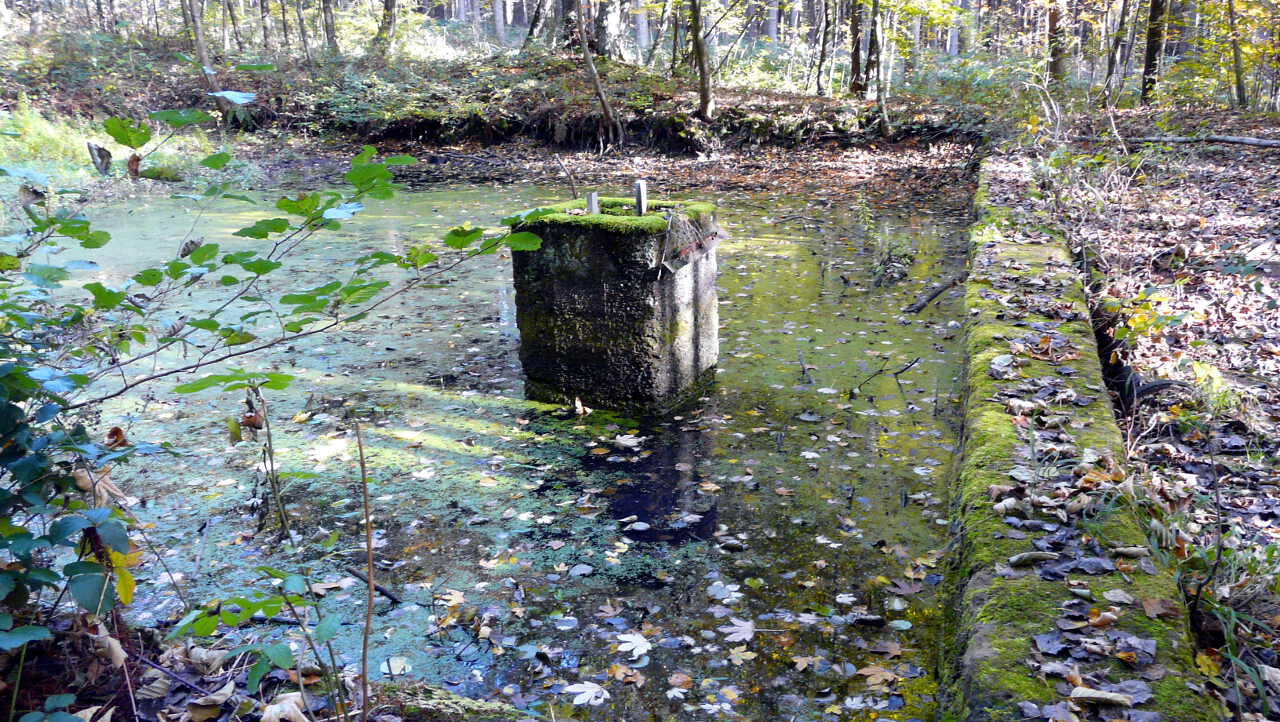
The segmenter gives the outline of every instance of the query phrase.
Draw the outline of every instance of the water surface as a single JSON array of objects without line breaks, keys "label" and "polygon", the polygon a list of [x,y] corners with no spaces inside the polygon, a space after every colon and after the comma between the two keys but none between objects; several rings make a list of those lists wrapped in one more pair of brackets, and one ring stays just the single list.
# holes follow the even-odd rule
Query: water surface
[{"label": "water surface", "polygon": [[[301,548],[291,554],[271,528],[259,531],[254,497],[262,497],[259,443],[228,446],[225,419],[244,412],[239,393],[177,396],[164,384],[112,403],[101,425],[128,425],[131,438],[174,442],[193,455],[140,463],[116,473],[117,482],[147,503],[136,510],[187,596],[204,601],[263,586],[254,565],[308,569],[327,586],[320,610],[361,622],[363,591],[342,567],[360,563],[359,485],[349,416],[363,419],[371,475],[380,581],[399,592],[405,605],[378,599],[372,648],[375,677],[416,677],[471,696],[501,699],[554,719],[683,720],[931,719],[945,509],[942,486],[955,440],[951,424],[960,365],[956,297],[949,293],[922,315],[903,315],[901,308],[962,265],[959,214],[939,208],[870,211],[860,202],[736,195],[717,198],[729,239],[720,245],[721,359],[716,384],[699,403],[667,419],[621,419],[600,410],[586,416],[523,401],[508,258],[490,256],[467,265],[442,288],[417,290],[356,325],[248,359],[245,366],[285,371],[298,377],[290,390],[268,394],[279,463],[288,474],[286,501]],[[510,212],[561,198],[551,188],[480,185],[415,192],[371,205],[365,216],[309,246],[302,271],[273,281],[270,292],[315,286],[346,273],[353,256],[431,239],[465,219],[490,224]],[[227,205],[194,214],[177,201],[157,201],[108,216],[110,260],[79,278],[113,284],[170,255],[188,233],[231,250],[259,243],[228,234],[266,214],[256,207]],[[179,614],[177,593],[156,564],[133,606],[143,621]],[[874,261],[887,246],[912,252],[906,279],[877,288]],[[303,649],[295,629],[258,625],[229,632],[232,640],[283,638]],[[351,624],[335,640],[345,663],[358,661],[359,624]],[[197,310],[214,295],[199,290],[173,313]],[[320,546],[336,529],[339,542],[331,551]]]}]

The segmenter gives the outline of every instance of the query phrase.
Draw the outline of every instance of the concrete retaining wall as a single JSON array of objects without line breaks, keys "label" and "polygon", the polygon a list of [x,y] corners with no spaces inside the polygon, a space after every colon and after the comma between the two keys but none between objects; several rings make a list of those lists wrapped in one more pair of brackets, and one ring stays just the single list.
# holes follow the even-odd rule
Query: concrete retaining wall
[{"label": "concrete retaining wall", "polygon": [[[1126,491],[1122,438],[1103,384],[1081,279],[1056,222],[1034,204],[1029,159],[994,155],[983,162],[971,231],[971,269],[966,285],[967,393],[962,444],[951,489],[956,553],[948,576],[953,595],[943,664],[941,719],[966,722],[1041,719],[1073,713],[1080,718],[1188,722],[1222,719],[1222,710],[1206,695],[1197,693],[1205,682],[1196,671],[1184,611],[1149,616],[1143,601],[1158,600],[1180,610],[1182,598],[1171,572],[1151,559],[1142,525]],[[1091,690],[1123,695],[1133,706],[1097,701]]]}]

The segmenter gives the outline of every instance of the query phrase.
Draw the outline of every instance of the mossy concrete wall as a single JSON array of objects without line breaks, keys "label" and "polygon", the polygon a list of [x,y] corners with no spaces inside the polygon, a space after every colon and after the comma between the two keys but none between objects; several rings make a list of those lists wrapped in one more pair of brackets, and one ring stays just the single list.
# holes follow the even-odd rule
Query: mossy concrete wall
[{"label": "mossy concrete wall", "polygon": [[[1034,202],[1029,160],[993,155],[982,164],[971,232],[971,267],[966,286],[967,383],[961,452],[957,457],[951,497],[956,536],[949,577],[952,596],[943,666],[941,720],[973,722],[1025,719],[1019,703],[1074,706],[1081,719],[1129,719],[1129,712],[1115,707],[1100,709],[1068,700],[1073,684],[1062,678],[1059,662],[1093,676],[1090,685],[1142,680],[1154,695],[1132,711],[1157,713],[1164,722],[1195,722],[1222,719],[1221,710],[1206,695],[1195,693],[1204,682],[1196,671],[1185,616],[1152,618],[1143,612],[1142,600],[1157,599],[1182,604],[1172,572],[1142,558],[1147,542],[1142,525],[1123,495],[1124,446],[1103,381],[1081,280],[1058,224]],[[1044,549],[1047,533],[1038,523],[1079,531],[1078,544],[1115,566],[1103,573],[1046,574],[1045,564],[1010,564],[1015,555]],[[1098,639],[1101,652],[1076,658],[1039,651],[1033,637],[1059,630],[1065,604],[1083,599],[1089,609],[1116,615],[1114,623],[1075,630],[1085,637]],[[1110,633],[1154,640],[1158,649],[1151,663],[1132,663],[1107,646]],[[1059,466],[1041,472],[1045,441],[1053,436],[1061,446]],[[1104,595],[1123,600],[1120,589],[1133,601],[1113,604]]]},{"label": "mossy concrete wall", "polygon": [[543,238],[540,250],[513,254],[518,326],[521,338],[520,355],[526,378],[526,395],[533,400],[571,404],[576,397],[588,406],[640,414],[661,412],[677,406],[711,377],[718,359],[718,311],[715,246],[721,236],[711,204],[654,201],[648,214],[637,217],[630,199],[601,198],[601,213],[585,214],[581,200],[552,207],[560,212],[542,216],[519,227]]}]

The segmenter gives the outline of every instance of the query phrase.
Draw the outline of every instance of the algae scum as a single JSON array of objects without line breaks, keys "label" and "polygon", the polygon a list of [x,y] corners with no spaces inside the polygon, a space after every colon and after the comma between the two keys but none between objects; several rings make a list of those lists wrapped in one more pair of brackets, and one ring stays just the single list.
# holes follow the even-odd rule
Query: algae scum
[{"label": "algae scum", "polygon": [[[632,420],[523,401],[508,258],[485,257],[469,264],[442,288],[423,289],[333,336],[307,339],[247,364],[295,374],[291,389],[267,395],[296,546],[259,527],[261,443],[229,444],[225,420],[244,411],[239,393],[174,396],[167,385],[111,404],[102,426],[126,425],[132,439],[174,442],[190,455],[142,461],[115,473],[116,482],[143,501],[134,507],[166,564],[146,563],[134,607],[138,621],[151,622],[181,614],[171,572],[189,599],[207,601],[268,587],[255,566],[309,571],[323,594],[320,609],[347,621],[335,641],[340,663],[358,663],[365,590],[343,567],[362,566],[359,480],[351,418],[362,419],[371,479],[379,580],[404,600],[376,599],[371,666],[379,678],[418,679],[473,697],[504,701],[548,719],[932,719],[941,553],[947,531],[943,485],[955,440],[951,423],[960,364],[956,297],[949,292],[921,315],[904,315],[900,309],[962,265],[960,214],[947,210],[871,213],[854,203],[735,196],[716,199],[729,239],[719,246],[721,357],[715,385],[698,403],[667,419]],[[429,238],[466,219],[490,224],[509,212],[557,200],[549,189],[474,186],[404,194],[315,245],[304,271],[289,280],[298,289],[325,282],[348,256]],[[174,203],[158,201],[108,223],[117,259],[82,279],[117,283],[169,247],[194,222],[205,239],[234,247],[230,232],[261,215],[218,206],[197,219]],[[296,627],[264,623],[228,630],[223,644],[282,639],[305,651]],[[906,278],[885,278],[885,260],[896,258]]]}]

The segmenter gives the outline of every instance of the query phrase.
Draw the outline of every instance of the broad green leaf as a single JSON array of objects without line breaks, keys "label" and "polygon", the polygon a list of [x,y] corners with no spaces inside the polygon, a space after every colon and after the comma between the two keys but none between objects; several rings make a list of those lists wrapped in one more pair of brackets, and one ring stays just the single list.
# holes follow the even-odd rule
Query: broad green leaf
[{"label": "broad green leaf", "polygon": [[135,282],[144,286],[155,286],[164,280],[164,273],[157,269],[146,269],[136,274],[132,277]]},{"label": "broad green leaf", "polygon": [[215,120],[213,116],[201,109],[191,109],[173,109],[157,111],[150,113],[149,118],[164,123],[175,130]]},{"label": "broad green leaf", "polygon": [[101,310],[109,310],[117,307],[126,299],[126,293],[122,291],[115,291],[107,288],[102,284],[98,282],[92,282],[84,285],[84,288],[90,292],[93,296],[95,308]]},{"label": "broad green leaf", "polygon": [[39,264],[29,264],[22,275],[29,281],[37,286],[44,288],[60,288],[60,282],[70,278],[70,273],[62,267]]},{"label": "broad green leaf", "polygon": [[268,645],[263,648],[263,652],[270,660],[272,664],[282,669],[291,669],[294,665],[294,657],[291,649],[287,644],[281,643]]},{"label": "broad green leaf", "polygon": [[513,250],[518,251],[532,251],[540,249],[543,240],[535,234],[528,232],[518,232],[510,234],[503,239],[504,243]]},{"label": "broad green leaf", "polygon": [[232,157],[230,153],[224,152],[220,152],[208,156],[200,161],[200,165],[215,170],[220,170],[225,167]]},{"label": "broad green leaf", "polygon": [[256,275],[264,275],[273,271],[281,267],[282,263],[277,261],[273,261],[263,258],[258,258],[238,264],[247,271]]},{"label": "broad green leaf", "polygon": [[104,129],[117,143],[136,150],[146,144],[152,138],[152,129],[144,123],[127,118],[111,117],[106,120],[103,125]]},{"label": "broad green leaf", "polygon": [[191,262],[198,265],[203,264],[213,259],[217,254],[220,249],[219,244],[213,243],[206,243],[199,246],[190,253],[188,257]]},{"label": "broad green leaf", "polygon": [[67,588],[72,597],[88,612],[100,615],[110,610],[115,604],[115,597],[114,586],[105,573],[93,573],[74,576],[67,582]]},{"label": "broad green leaf", "polygon": [[465,248],[481,238],[484,232],[483,229],[475,228],[468,222],[450,229],[443,238],[443,242],[448,246],[452,248],[459,249]]},{"label": "broad green leaf", "polygon": [[334,638],[340,629],[341,625],[341,620],[339,616],[334,614],[329,614],[322,619],[313,632],[314,638],[317,643],[323,643],[329,641]]},{"label": "broad green leaf", "polygon": [[288,220],[283,218],[273,218],[269,219],[262,219],[256,222],[252,225],[238,230],[232,235],[259,239],[265,239],[272,233],[280,233],[286,231],[289,226]]}]

